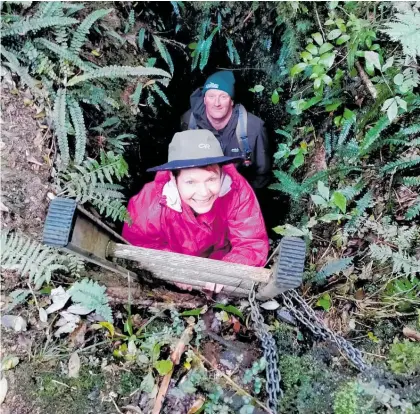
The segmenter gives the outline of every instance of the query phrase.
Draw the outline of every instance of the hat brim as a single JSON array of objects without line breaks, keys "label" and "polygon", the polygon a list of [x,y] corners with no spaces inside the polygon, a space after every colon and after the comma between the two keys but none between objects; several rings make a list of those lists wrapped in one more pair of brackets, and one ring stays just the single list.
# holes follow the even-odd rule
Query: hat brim
[{"label": "hat brim", "polygon": [[221,157],[217,157],[205,158],[193,160],[178,160],[172,161],[162,165],[147,169],[147,172],[154,172],[159,171],[174,170],[186,168],[203,167],[208,165],[226,163],[242,160],[242,156],[231,157],[223,156]]}]

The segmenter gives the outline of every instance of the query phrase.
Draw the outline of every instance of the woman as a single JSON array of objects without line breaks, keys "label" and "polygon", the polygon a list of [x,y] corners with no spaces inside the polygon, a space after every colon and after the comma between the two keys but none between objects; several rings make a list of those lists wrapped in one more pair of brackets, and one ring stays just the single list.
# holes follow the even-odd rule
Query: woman
[{"label": "woman", "polygon": [[168,162],[147,171],[158,171],[154,181],[145,185],[141,192],[129,201],[128,210],[132,219],[132,225],[124,224],[123,237],[133,245],[253,266],[264,266],[268,251],[268,239],[260,209],[254,193],[247,181],[238,173],[232,162],[238,161],[240,157],[225,157],[217,139],[209,130],[190,130],[175,134],[169,147]]}]

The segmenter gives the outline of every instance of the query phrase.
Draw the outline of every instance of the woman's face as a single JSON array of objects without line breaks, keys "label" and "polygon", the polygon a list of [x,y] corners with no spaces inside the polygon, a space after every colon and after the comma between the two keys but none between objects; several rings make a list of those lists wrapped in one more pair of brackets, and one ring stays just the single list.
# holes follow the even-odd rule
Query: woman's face
[{"label": "woman's face", "polygon": [[218,164],[203,168],[194,168],[182,169],[176,179],[177,187],[182,201],[188,205],[198,214],[203,214],[210,211],[221,190],[221,168]]}]

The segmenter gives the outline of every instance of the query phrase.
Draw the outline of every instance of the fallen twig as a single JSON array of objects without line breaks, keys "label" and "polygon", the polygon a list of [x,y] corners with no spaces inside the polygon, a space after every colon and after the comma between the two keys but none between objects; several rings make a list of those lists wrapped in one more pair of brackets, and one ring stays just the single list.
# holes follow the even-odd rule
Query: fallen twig
[{"label": "fallen twig", "polygon": [[372,97],[374,99],[378,98],[377,97],[377,91],[373,84],[367,75],[363,68],[359,62],[355,62],[355,65],[361,78]]},{"label": "fallen twig", "polygon": [[[183,333],[174,350],[171,354],[171,360],[173,363],[174,367],[180,363],[181,356],[184,352],[186,347],[192,339],[193,333],[193,326],[188,326]],[[161,410],[170,382],[174,369],[173,367],[169,373],[165,375],[160,385],[159,391],[157,396],[155,402],[152,412],[152,414],[159,414]]]}]

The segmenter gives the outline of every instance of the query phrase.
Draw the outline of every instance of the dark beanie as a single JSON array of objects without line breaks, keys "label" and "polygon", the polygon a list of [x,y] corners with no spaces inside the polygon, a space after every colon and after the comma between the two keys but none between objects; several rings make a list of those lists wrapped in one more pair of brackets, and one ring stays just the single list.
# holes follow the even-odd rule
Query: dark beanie
[{"label": "dark beanie", "polygon": [[203,90],[204,95],[208,90],[212,89],[221,90],[229,94],[232,99],[234,96],[234,89],[235,79],[232,71],[220,71],[211,75],[205,82]]}]

